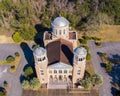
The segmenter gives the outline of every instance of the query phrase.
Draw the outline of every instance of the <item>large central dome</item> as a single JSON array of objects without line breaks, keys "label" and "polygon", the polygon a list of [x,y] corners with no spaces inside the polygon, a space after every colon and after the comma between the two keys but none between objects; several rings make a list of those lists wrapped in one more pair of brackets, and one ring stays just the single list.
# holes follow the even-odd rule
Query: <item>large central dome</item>
[{"label": "large central dome", "polygon": [[60,27],[69,26],[69,21],[63,17],[57,17],[57,19],[56,17],[52,23],[52,25],[57,26],[55,27]]}]

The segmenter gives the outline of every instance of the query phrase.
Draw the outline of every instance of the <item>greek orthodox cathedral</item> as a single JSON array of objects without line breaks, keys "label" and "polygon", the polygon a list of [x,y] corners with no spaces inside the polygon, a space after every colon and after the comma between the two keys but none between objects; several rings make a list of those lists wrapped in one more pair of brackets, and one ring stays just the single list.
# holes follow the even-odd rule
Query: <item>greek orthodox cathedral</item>
[{"label": "greek orthodox cathedral", "polygon": [[36,49],[35,49],[33,53],[35,62],[35,67],[38,79],[40,80],[41,84],[46,84],[48,89],[61,88],[65,88],[70,84],[72,84],[74,86],[79,80],[83,78],[85,70],[86,62],[86,58],[87,52],[85,48],[81,47],[77,47],[77,41],[78,39],[77,32],[70,30],[69,23],[69,21],[63,17],[56,17],[51,23],[51,25],[52,31],[48,32],[44,32],[44,36],[43,39],[45,47],[46,48],[40,47]]}]

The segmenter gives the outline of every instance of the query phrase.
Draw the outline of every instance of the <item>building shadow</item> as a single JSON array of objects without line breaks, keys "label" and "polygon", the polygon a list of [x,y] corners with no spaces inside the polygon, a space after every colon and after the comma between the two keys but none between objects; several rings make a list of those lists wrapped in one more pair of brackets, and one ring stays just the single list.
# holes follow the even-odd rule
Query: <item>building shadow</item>
[{"label": "building shadow", "polygon": [[34,63],[33,52],[30,48],[27,43],[23,42],[20,44],[21,49],[22,48],[25,58],[26,59],[28,63],[27,66],[33,66]]},{"label": "building shadow", "polygon": [[61,48],[64,54],[68,60],[71,65],[73,65],[73,53],[70,49],[69,47],[64,44],[63,45],[62,43]]},{"label": "building shadow", "polygon": [[36,43],[42,47],[44,47],[43,36],[44,38],[43,34],[44,36],[44,32],[50,30],[48,28],[43,26],[44,25],[38,24],[37,25],[36,23],[35,28],[37,32],[37,33],[34,38],[35,43]]},{"label": "building shadow", "polygon": [[[32,76],[36,76],[35,68],[34,65],[34,61],[33,52],[30,48],[27,43],[23,42],[20,44],[20,46],[24,54],[25,58],[27,62],[28,63],[24,66],[23,71],[24,72],[26,68],[31,67],[32,67],[34,75],[33,73]],[[21,84],[22,82],[22,81],[26,79],[24,75],[21,74],[20,79]]]}]

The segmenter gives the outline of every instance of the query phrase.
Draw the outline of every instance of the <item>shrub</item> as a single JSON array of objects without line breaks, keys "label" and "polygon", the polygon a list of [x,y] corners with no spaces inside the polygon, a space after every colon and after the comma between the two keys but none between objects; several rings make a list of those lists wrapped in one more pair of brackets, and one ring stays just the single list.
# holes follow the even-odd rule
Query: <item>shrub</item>
[{"label": "shrub", "polygon": [[22,83],[22,88],[27,89],[31,88],[30,87],[30,84],[28,80],[24,80]]},{"label": "shrub", "polygon": [[14,71],[15,67],[14,64],[13,66],[12,64],[11,69],[13,69]]},{"label": "shrub", "polygon": [[30,87],[34,90],[38,90],[40,87],[41,86],[39,81],[37,77],[36,79],[35,76],[30,82]]},{"label": "shrub", "polygon": [[6,96],[6,90],[5,89],[1,87],[0,92],[0,96]]},{"label": "shrub", "polygon": [[15,52],[15,56],[18,57],[20,56],[19,52]]},{"label": "shrub", "polygon": [[27,67],[24,72],[25,76],[29,76],[33,74],[33,70],[32,67]]},{"label": "shrub", "polygon": [[7,81],[4,81],[3,85],[5,86],[3,87],[7,87],[8,85]]},{"label": "shrub", "polygon": [[19,32],[15,32],[12,37],[15,43],[19,43],[23,40],[22,39],[20,35]]},{"label": "shrub", "polygon": [[89,47],[87,46],[83,46],[87,51],[88,53],[89,51]]},{"label": "shrub", "polygon": [[39,47],[37,44],[34,44],[32,47],[33,51],[34,50]]},{"label": "shrub", "polygon": [[10,56],[7,57],[6,60],[9,64],[10,63],[16,60],[15,59],[14,57],[10,55]]},{"label": "shrub", "polygon": [[96,40],[100,41],[102,39],[95,37],[91,37],[91,39],[92,39],[96,41]]},{"label": "shrub", "polygon": [[96,74],[92,75],[91,79],[92,83],[92,84],[97,85],[95,84],[99,85],[103,83],[103,79],[102,76]]},{"label": "shrub", "polygon": [[87,40],[83,39],[80,39],[80,43],[85,44],[87,44]]},{"label": "shrub", "polygon": [[91,81],[90,78],[86,78],[82,80],[81,81],[81,85],[86,89],[91,89],[93,86]]},{"label": "shrub", "polygon": [[87,36],[82,36],[83,39],[87,40],[91,40],[91,37]]},{"label": "shrub", "polygon": [[105,68],[107,72],[111,72],[112,70],[112,65],[110,64],[105,64]]},{"label": "shrub", "polygon": [[87,57],[86,58],[87,60],[91,60],[91,54],[89,53],[87,53]]},{"label": "shrub", "polygon": [[94,43],[98,46],[101,46],[102,45],[101,42],[96,42]]}]

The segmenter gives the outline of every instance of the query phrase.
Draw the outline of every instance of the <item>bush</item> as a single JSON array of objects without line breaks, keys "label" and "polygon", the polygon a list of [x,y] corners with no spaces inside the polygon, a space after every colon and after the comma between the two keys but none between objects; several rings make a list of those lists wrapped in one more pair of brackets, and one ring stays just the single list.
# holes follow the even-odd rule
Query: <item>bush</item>
[{"label": "bush", "polygon": [[110,64],[105,64],[105,68],[107,72],[111,72],[112,70],[112,65]]},{"label": "bush", "polygon": [[33,70],[32,67],[27,67],[24,72],[25,76],[29,76],[33,74]]},{"label": "bush", "polygon": [[102,45],[101,42],[96,42],[94,43],[98,46],[101,46]]},{"label": "bush", "polygon": [[7,87],[8,85],[7,81],[4,81],[3,85],[5,86],[3,87]]},{"label": "bush", "polygon": [[102,39],[95,37],[91,37],[91,39],[92,39],[96,41],[96,40],[100,41]]},{"label": "bush", "polygon": [[15,56],[18,57],[20,56],[19,52],[15,52]]},{"label": "bush", "polygon": [[91,78],[92,84],[97,85],[95,84],[99,85],[103,83],[103,79],[100,75],[94,74],[94,76],[93,74]]},{"label": "bush", "polygon": [[1,87],[0,92],[0,96],[6,96],[6,90],[5,89]]},{"label": "bush", "polygon": [[13,69],[14,71],[15,67],[14,64],[13,66],[12,64],[11,69]]},{"label": "bush", "polygon": [[37,44],[34,44],[32,47],[33,51],[34,50],[39,47]]},{"label": "bush", "polygon": [[83,39],[87,40],[91,40],[91,37],[87,36],[82,36]]},{"label": "bush", "polygon": [[87,44],[87,40],[83,39],[80,39],[80,43],[85,44]]},{"label": "bush", "polygon": [[30,87],[34,90],[38,90],[40,87],[41,86],[39,81],[37,77],[36,79],[35,76],[30,82]]},{"label": "bush", "polygon": [[30,87],[30,84],[28,80],[24,80],[22,83],[22,88],[27,89],[31,88]]},{"label": "bush", "polygon": [[83,46],[87,51],[88,53],[89,51],[89,47],[87,46]]},{"label": "bush", "polygon": [[15,43],[19,43],[23,40],[22,39],[20,35],[19,32],[15,32],[12,37]]},{"label": "bush", "polygon": [[10,55],[10,56],[7,57],[6,60],[9,64],[10,63],[16,60],[15,59],[14,57]]},{"label": "bush", "polygon": [[87,60],[91,60],[91,54],[89,53],[87,53],[87,57],[86,58]]},{"label": "bush", "polygon": [[81,81],[81,85],[86,89],[91,89],[93,86],[91,81],[90,78],[86,78],[82,80]]}]

